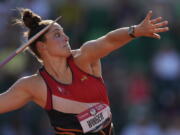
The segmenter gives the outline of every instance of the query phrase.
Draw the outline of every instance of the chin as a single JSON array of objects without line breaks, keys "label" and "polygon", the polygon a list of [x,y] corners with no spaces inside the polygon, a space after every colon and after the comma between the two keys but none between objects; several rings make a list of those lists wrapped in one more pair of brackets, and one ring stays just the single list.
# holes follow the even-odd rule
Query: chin
[{"label": "chin", "polygon": [[70,50],[67,54],[67,57],[71,56],[72,54]]}]

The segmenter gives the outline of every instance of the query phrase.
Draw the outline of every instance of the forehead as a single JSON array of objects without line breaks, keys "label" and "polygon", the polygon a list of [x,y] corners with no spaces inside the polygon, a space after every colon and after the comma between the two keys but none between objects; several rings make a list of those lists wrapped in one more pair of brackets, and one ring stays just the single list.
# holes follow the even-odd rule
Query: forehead
[{"label": "forehead", "polygon": [[54,32],[58,31],[62,31],[63,29],[58,23],[54,23],[49,29],[47,33],[45,33],[46,38],[48,38],[52,36]]},{"label": "forehead", "polygon": [[56,30],[63,30],[63,28],[57,23],[55,23],[49,28],[48,33],[51,33],[55,31]]}]

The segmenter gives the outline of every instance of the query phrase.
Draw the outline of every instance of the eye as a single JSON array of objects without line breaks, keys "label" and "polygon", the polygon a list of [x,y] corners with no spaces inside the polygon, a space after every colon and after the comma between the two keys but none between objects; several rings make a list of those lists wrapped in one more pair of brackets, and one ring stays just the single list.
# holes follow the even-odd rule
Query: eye
[{"label": "eye", "polygon": [[55,33],[55,37],[58,38],[61,36],[60,33]]}]

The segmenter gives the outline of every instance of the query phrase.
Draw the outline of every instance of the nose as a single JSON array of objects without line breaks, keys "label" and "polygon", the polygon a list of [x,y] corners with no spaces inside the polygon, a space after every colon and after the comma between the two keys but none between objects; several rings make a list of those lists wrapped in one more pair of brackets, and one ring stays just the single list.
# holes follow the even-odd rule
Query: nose
[{"label": "nose", "polygon": [[65,34],[64,33],[64,38],[66,42],[69,41],[69,37]]}]

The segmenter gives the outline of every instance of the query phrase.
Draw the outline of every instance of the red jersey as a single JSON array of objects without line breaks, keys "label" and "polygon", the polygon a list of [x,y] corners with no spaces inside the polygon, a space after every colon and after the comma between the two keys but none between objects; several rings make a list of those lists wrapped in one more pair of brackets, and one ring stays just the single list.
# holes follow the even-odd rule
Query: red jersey
[{"label": "red jersey", "polygon": [[92,105],[99,103],[109,105],[109,101],[107,95],[106,87],[105,87],[103,79],[100,77],[96,77],[85,72],[78,68],[74,62],[73,58],[72,56],[67,59],[67,62],[71,70],[72,74],[72,83],[70,84],[65,84],[61,83],[56,80],[46,71],[44,67],[39,70],[40,74],[44,80],[47,86],[47,99],[45,109],[47,112],[49,116],[51,123],[51,124],[54,128],[57,135],[59,132],[63,132],[63,130],[72,129],[72,132],[82,133],[82,129],[76,117],[76,115],[88,108]]},{"label": "red jersey", "polygon": [[41,75],[44,79],[48,87],[48,94],[47,101],[45,109],[52,109],[51,98],[52,94],[53,95],[67,99],[74,100],[76,101],[89,103],[94,102],[100,102],[105,104],[109,104],[107,93],[104,83],[103,79],[100,77],[96,77],[86,73],[76,66],[73,60],[73,58],[72,56],[68,58],[68,63],[72,73],[72,83],[70,84],[64,84],[57,81],[50,75],[48,73],[44,68],[41,70],[40,71]]}]

